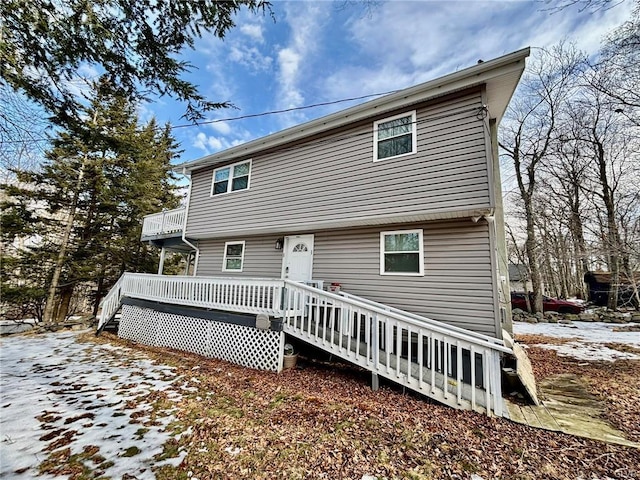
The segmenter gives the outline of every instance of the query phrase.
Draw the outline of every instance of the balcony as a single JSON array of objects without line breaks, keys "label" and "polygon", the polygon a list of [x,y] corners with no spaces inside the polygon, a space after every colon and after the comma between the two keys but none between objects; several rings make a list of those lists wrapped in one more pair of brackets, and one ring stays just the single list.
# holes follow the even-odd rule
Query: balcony
[{"label": "balcony", "polygon": [[185,219],[186,207],[165,211],[155,214],[144,216],[141,238],[142,241],[145,241],[177,237],[181,236]]}]

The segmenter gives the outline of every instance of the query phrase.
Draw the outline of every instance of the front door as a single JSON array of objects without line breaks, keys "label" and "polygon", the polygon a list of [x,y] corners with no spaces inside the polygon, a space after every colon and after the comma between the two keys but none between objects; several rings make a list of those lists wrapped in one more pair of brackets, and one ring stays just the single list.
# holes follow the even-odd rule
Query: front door
[{"label": "front door", "polygon": [[314,235],[296,235],[285,237],[283,249],[284,251],[282,273],[283,278],[301,282],[306,282],[312,280],[313,255]]}]

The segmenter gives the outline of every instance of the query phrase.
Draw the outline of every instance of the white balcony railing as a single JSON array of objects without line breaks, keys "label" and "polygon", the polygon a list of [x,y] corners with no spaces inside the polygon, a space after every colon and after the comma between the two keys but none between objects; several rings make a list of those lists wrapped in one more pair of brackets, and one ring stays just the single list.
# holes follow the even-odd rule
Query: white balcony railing
[{"label": "white balcony railing", "polygon": [[144,238],[182,232],[185,219],[186,209],[185,207],[162,212],[145,216],[143,221],[142,236]]}]

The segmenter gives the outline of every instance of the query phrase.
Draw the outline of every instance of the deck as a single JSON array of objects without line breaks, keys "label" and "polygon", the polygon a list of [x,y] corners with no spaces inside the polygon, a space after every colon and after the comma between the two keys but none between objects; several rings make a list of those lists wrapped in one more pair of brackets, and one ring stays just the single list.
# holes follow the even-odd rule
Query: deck
[{"label": "deck", "polygon": [[[454,408],[470,409],[500,416],[504,415],[501,387],[500,356],[513,353],[500,340],[386,306],[353,295],[330,293],[314,286],[282,279],[263,279],[150,275],[125,273],[105,299],[99,325],[100,332],[120,308],[125,297],[166,304],[264,316],[281,320],[282,333],[298,339],[370,371],[374,382],[381,376]],[[240,348],[248,348],[245,342],[238,340]],[[156,329],[153,334],[157,337],[163,333]],[[242,338],[235,333],[227,338]],[[164,319],[165,328],[173,328]],[[182,344],[190,342],[182,338]]]},{"label": "deck", "polygon": [[158,213],[145,216],[143,220],[143,224],[141,236],[141,241],[146,241],[164,239],[182,236],[186,214],[186,208],[182,207],[177,209],[165,211]]}]

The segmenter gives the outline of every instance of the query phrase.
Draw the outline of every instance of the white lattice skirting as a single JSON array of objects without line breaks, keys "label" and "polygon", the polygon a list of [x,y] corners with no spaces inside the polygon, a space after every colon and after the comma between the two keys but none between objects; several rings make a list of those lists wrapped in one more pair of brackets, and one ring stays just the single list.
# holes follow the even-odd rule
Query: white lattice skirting
[{"label": "white lattice skirting", "polygon": [[233,324],[161,312],[137,306],[123,305],[118,333],[119,337],[135,341],[146,345],[172,348],[228,361],[235,364],[247,367],[277,372],[282,371],[284,342],[284,333],[259,329]]}]

